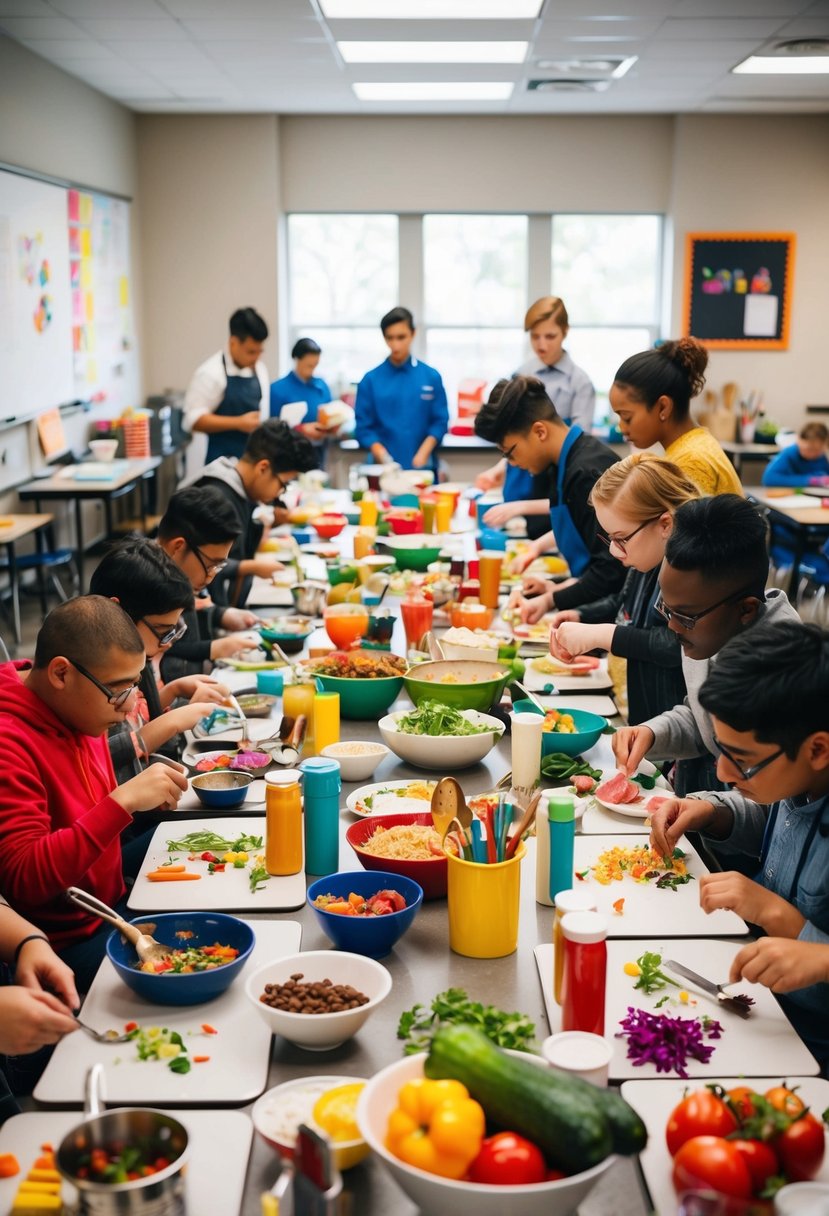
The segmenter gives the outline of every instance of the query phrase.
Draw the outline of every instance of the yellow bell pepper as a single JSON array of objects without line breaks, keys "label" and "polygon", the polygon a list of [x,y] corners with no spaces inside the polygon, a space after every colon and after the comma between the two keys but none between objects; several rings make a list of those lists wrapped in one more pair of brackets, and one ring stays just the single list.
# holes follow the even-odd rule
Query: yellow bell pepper
[{"label": "yellow bell pepper", "polygon": [[436,1080],[418,1079],[406,1083],[399,1092],[397,1109],[390,1115],[387,1130],[386,1145],[393,1154],[405,1163],[430,1173],[453,1179],[461,1179],[479,1151],[485,1134],[485,1115],[481,1106],[470,1097],[465,1086],[452,1079]]}]

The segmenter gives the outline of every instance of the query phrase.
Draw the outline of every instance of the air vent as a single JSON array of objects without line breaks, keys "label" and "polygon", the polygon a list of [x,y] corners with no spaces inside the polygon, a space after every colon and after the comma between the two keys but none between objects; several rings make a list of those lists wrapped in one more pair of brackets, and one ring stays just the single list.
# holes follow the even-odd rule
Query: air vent
[{"label": "air vent", "polygon": [[574,77],[580,79],[588,79],[608,77],[618,77],[624,74],[635,60],[635,57],[605,56],[566,59],[535,59],[535,66],[540,69],[554,73],[556,77]]},{"label": "air vent", "polygon": [[789,56],[824,56],[829,55],[829,38],[813,38],[811,39],[797,39],[782,41],[775,44],[773,53]]},{"label": "air vent", "polygon": [[565,93],[599,93],[608,90],[612,81],[605,79],[548,78],[547,78],[545,79],[533,79],[527,82],[527,91]]}]

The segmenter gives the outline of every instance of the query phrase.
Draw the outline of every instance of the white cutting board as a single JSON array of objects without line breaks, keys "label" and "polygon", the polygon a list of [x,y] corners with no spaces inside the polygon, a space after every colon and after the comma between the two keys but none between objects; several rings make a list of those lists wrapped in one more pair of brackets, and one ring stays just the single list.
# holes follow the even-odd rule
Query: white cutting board
[{"label": "white cutting board", "polygon": [[648,840],[650,832],[649,820],[623,815],[609,811],[590,797],[588,806],[583,815],[580,826],[581,833],[585,835],[601,835],[605,836],[636,835]]},{"label": "white cutting board", "polygon": [[619,712],[615,702],[610,695],[593,693],[582,689],[574,690],[567,692],[560,692],[554,695],[535,693],[537,700],[547,709],[573,708],[600,715],[609,718],[615,717]]},{"label": "white cutting board", "polygon": [[[719,1020],[725,1030],[720,1040],[703,1040],[716,1048],[707,1065],[689,1059],[687,1069],[690,1077],[707,1079],[722,1075],[750,1077],[767,1074],[772,1060],[783,1075],[817,1075],[820,1067],[795,1032],[770,990],[742,981],[732,989],[755,999],[749,1019],[744,1019],[686,983],[685,988],[697,1002],[696,1006],[667,1002],[658,1012],[689,1018],[707,1014]],[[680,991],[672,987],[647,995],[634,988],[635,979],[624,974],[623,965],[652,950],[720,983],[728,975],[732,959],[740,948],[739,943],[706,939],[660,939],[608,942],[605,1036],[613,1042],[614,1052],[609,1072],[611,1082],[635,1078],[676,1079],[675,1074],[658,1074],[652,1064],[635,1066],[627,1058],[627,1045],[624,1039],[614,1037],[629,1007],[653,1010],[666,991],[671,994]],[[536,946],[535,955],[551,1034],[561,1030],[561,1011],[551,995],[554,957],[552,943]]]},{"label": "white cutting board", "polygon": [[[253,1130],[249,1116],[239,1112],[222,1110],[179,1110],[176,1115],[190,1133],[190,1161],[186,1176],[188,1212],[205,1216],[213,1212],[225,1216],[238,1216],[242,1202]],[[40,1145],[49,1142],[57,1149],[64,1135],[83,1120],[80,1111],[29,1112],[10,1118],[0,1130],[0,1153],[15,1153],[21,1167],[21,1173],[14,1178],[0,1179],[0,1211],[9,1211],[18,1187],[41,1152]],[[77,1201],[77,1191],[68,1183],[64,1183],[61,1194],[66,1205]]]},{"label": "white cutting board", "polygon": [[[260,836],[265,840],[265,819],[237,816],[236,818],[178,819],[161,823],[156,829],[128,899],[128,908],[140,912],[194,911],[281,911],[297,909],[305,904],[306,885],[304,869],[293,875],[272,877],[254,893],[250,891],[249,868],[237,869],[230,866],[222,873],[208,874],[207,862],[187,860],[188,852],[170,853],[167,848],[168,839],[180,839],[192,832],[204,829],[218,834],[229,840],[244,834]],[[145,875],[171,860],[203,875],[199,880],[151,883]]]},{"label": "white cutting board", "polygon": [[[108,1104],[215,1105],[239,1105],[255,1100],[267,1085],[271,1040],[270,1031],[245,994],[246,977],[265,964],[300,950],[301,926],[295,921],[258,920],[252,925],[257,939],[251,956],[230,988],[217,999],[194,1006],[167,1006],[149,1003],[127,988],[108,959],[104,959],[83,1004],[82,1017],[93,1029],[104,1031],[110,1028],[120,1030],[131,1020],[143,1027],[160,1026],[179,1031],[191,1055],[210,1055],[208,1063],[193,1064],[188,1074],[172,1073],[163,1060],[139,1061],[135,1043],[101,1044],[80,1030],[60,1041],[34,1091],[35,1098],[46,1103],[82,1103],[85,1071],[98,1061],[105,1065],[105,1096]],[[218,1030],[217,1035],[206,1034],[200,1029],[204,1022]]]},{"label": "white cutting board", "polygon": [[[699,877],[709,873],[708,868],[684,836],[677,842],[686,855],[686,863],[695,880],[673,889],[656,889],[656,880],[644,884],[627,875],[621,880],[603,886],[591,874],[577,886],[595,896],[598,911],[609,918],[609,938],[625,938],[649,936],[659,926],[667,937],[711,937],[734,936],[749,933],[745,922],[733,912],[724,909],[706,914],[699,904]],[[574,848],[574,872],[581,872],[596,861],[599,855],[615,847],[632,848],[646,841],[620,836],[584,836],[576,837]],[[612,904],[620,898],[625,899],[622,915],[616,914]]]},{"label": "white cutting board", "polygon": [[[670,1113],[686,1095],[689,1082],[681,1080],[635,1080],[625,1082],[621,1089],[622,1095],[639,1114],[647,1126],[649,1137],[647,1147],[639,1156],[639,1163],[650,1198],[652,1208],[655,1212],[666,1213],[676,1210],[677,1201],[671,1178],[672,1162],[665,1140],[665,1129]],[[752,1079],[749,1086],[761,1094],[784,1081],[787,1086],[797,1088],[798,1094],[818,1118],[829,1103],[829,1081],[816,1077],[795,1077],[779,1075]],[[815,1180],[829,1184],[829,1156],[827,1154]],[[741,1083],[741,1079],[718,1076],[710,1079],[728,1089]]]}]

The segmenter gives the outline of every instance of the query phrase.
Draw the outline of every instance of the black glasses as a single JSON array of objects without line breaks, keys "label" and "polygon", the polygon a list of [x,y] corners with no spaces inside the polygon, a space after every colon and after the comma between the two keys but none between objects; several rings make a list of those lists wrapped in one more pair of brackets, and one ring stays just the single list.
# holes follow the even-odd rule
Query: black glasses
[{"label": "black glasses", "polygon": [[751,588],[745,588],[722,599],[708,608],[698,613],[690,614],[679,613],[666,606],[661,591],[654,605],[655,610],[668,622],[674,621],[680,628],[688,632],[692,631],[699,620],[713,612],[718,608],[728,603],[734,602],[750,594]]},{"label": "black glasses", "polygon": [[756,764],[744,769],[741,764],[721,742],[715,736],[714,743],[720,754],[728,760],[730,764],[734,767],[744,780],[748,781],[767,766],[784,754],[784,749],[780,749]]},{"label": "black glasses", "polygon": [[187,630],[187,622],[181,618],[174,626],[157,628],[144,618],[141,618],[141,622],[148,628],[161,646],[169,645],[181,638]]},{"label": "black glasses", "polygon": [[516,441],[509,449],[505,451],[499,448],[499,450],[502,456],[508,463],[512,463],[512,458],[519,441]]},{"label": "black glasses", "polygon": [[72,659],[68,659],[72,666],[85,678],[104,694],[110,704],[119,709],[125,705],[139,687],[138,682],[129,685],[126,689],[116,692],[101,682],[84,667]]},{"label": "black glasses", "polygon": [[597,529],[597,535],[601,542],[609,548],[614,545],[618,548],[620,552],[626,555],[627,551],[626,547],[629,541],[649,525],[659,520],[662,516],[656,516],[645,521],[631,533],[623,537],[610,536],[601,529]]},{"label": "black glasses", "polygon": [[189,548],[196,556],[207,578],[212,578],[227,566],[229,560],[225,559],[214,560],[207,557],[196,545],[190,545]]}]

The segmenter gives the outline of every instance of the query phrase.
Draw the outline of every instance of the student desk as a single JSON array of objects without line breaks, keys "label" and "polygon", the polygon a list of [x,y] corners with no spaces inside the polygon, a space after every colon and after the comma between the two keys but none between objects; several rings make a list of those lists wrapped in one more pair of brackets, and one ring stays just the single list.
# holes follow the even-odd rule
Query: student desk
[{"label": "student desk", "polygon": [[0,545],[5,547],[8,564],[9,584],[12,602],[12,613],[14,636],[18,646],[21,642],[21,630],[17,560],[15,549],[16,542],[29,536],[35,535],[40,552],[42,547],[41,530],[51,524],[54,517],[50,514],[16,514],[2,517],[0,521]]},{"label": "student desk", "polygon": [[75,502],[75,552],[81,592],[84,588],[83,558],[85,550],[81,504],[88,500],[100,500],[104,506],[107,536],[113,533],[112,502],[127,495],[137,488],[140,492],[142,520],[147,515],[147,482],[153,478],[162,461],[161,456],[129,460],[126,468],[111,479],[96,481],[77,480],[65,469],[77,469],[78,465],[65,466],[64,470],[47,478],[33,480],[18,488],[17,492],[21,501],[34,501],[36,510],[40,511],[41,503],[61,500]]},{"label": "student desk", "polygon": [[823,507],[811,496],[797,494],[793,491],[786,491],[778,495],[764,487],[747,487],[745,493],[766,512],[772,525],[776,523],[794,534],[793,564],[788,589],[789,598],[794,601],[800,575],[800,566],[810,540],[829,540],[829,508]]},{"label": "student desk", "polygon": [[760,462],[767,463],[782,450],[776,443],[747,443],[734,440],[730,441],[720,441],[721,446],[729,457],[738,475],[742,476],[743,461]]}]

